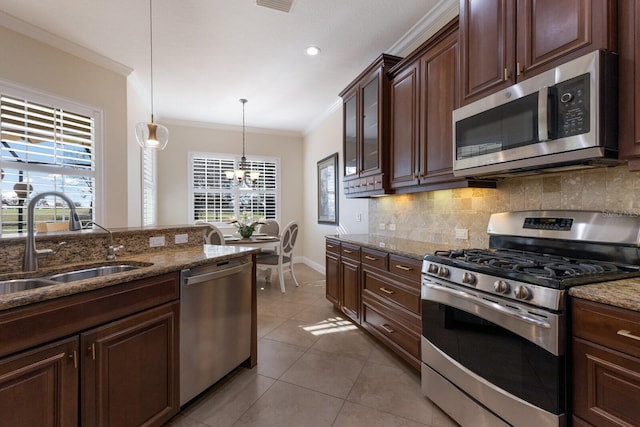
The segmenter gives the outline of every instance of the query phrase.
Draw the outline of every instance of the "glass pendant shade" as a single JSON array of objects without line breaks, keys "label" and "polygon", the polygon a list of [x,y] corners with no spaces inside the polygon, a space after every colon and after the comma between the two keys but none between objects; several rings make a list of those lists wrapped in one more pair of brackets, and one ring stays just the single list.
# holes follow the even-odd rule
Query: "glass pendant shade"
[{"label": "glass pendant shade", "polygon": [[169,132],[167,128],[160,124],[154,123],[153,120],[149,123],[141,122],[137,124],[135,129],[136,139],[139,145],[143,148],[149,148],[159,150],[163,150],[167,145],[169,136]]}]

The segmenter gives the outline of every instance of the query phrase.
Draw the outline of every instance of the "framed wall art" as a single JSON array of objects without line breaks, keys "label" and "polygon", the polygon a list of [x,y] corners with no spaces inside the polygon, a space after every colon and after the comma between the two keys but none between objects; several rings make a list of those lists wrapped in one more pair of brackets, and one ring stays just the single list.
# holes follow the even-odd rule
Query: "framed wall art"
[{"label": "framed wall art", "polygon": [[318,188],[318,223],[323,224],[338,224],[338,179],[337,175],[338,167],[338,152],[331,155],[317,162]]}]

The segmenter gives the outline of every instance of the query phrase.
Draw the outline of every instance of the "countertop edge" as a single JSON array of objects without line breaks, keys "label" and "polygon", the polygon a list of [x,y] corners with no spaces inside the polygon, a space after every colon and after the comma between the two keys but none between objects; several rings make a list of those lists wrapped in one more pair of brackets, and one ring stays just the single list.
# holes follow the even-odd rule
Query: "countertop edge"
[{"label": "countertop edge", "polygon": [[[27,305],[103,288],[127,282],[160,275],[234,258],[260,253],[260,248],[226,246],[222,245],[205,245],[200,247],[158,252],[139,254],[116,259],[118,263],[140,263],[152,265],[129,271],[88,279],[42,287],[9,294],[0,295],[0,311],[6,310]],[[42,275],[48,275],[48,271],[41,271]],[[99,262],[93,262],[91,264],[99,264]],[[82,263],[76,266],[81,267]]]}]

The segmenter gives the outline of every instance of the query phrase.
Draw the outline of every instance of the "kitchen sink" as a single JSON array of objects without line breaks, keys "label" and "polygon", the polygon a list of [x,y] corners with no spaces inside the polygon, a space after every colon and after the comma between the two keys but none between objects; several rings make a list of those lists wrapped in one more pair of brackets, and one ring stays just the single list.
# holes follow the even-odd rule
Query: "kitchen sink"
[{"label": "kitchen sink", "polygon": [[0,281],[0,294],[10,294],[22,291],[27,290],[58,284],[58,282],[45,278],[29,278],[27,279],[16,279],[10,280]]},{"label": "kitchen sink", "polygon": [[134,270],[141,268],[141,265],[122,264],[118,265],[111,265],[88,268],[66,272],[53,275],[47,278],[56,282],[69,282],[87,279],[123,272]]}]

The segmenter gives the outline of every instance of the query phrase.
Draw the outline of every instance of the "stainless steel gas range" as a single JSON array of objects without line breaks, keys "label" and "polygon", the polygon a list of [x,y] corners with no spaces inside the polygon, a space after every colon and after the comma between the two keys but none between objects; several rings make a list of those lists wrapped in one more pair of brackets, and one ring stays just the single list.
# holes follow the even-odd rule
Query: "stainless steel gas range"
[{"label": "stainless steel gas range", "polygon": [[442,251],[424,256],[422,272],[422,392],[463,426],[489,426],[512,425],[525,427],[564,426],[569,416],[570,368],[567,364],[567,291],[570,286],[613,280],[640,275],[640,216],[582,211],[523,211],[493,214],[488,224],[489,248]]}]

